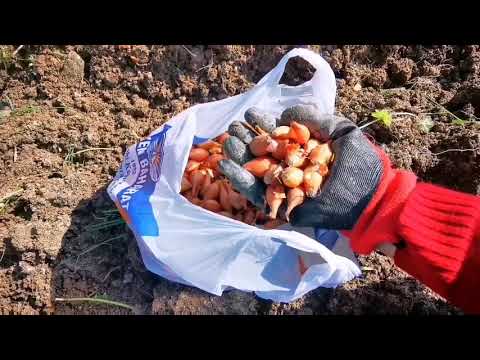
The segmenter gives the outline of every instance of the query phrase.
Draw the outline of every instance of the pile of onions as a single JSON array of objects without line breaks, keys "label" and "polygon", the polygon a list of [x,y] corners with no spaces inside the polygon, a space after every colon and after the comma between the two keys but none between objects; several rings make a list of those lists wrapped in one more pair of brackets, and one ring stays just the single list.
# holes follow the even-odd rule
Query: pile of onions
[{"label": "pile of onions", "polygon": [[303,203],[306,198],[313,198],[319,195],[322,186],[329,172],[329,167],[335,158],[329,143],[321,142],[305,125],[292,121],[289,126],[279,126],[270,133],[258,128],[250,128],[255,136],[249,137],[248,150],[251,154],[249,160],[241,166],[267,185],[265,197],[270,212],[266,215],[256,208],[243,196],[234,189],[228,179],[219,172],[218,164],[221,160],[226,158],[223,144],[229,137],[229,133],[224,133],[214,139],[193,147],[182,179],[181,188],[182,195],[194,204],[222,215],[250,224],[264,224],[266,228],[273,228],[285,223],[277,218],[279,208],[286,200],[286,210],[285,214],[288,222],[292,210]]},{"label": "pile of onions", "polygon": [[250,225],[259,224],[263,224],[265,228],[272,228],[277,226],[278,221],[271,220],[267,219],[263,212],[254,207],[245,197],[233,189],[229,181],[218,171],[218,163],[225,158],[223,151],[223,144],[229,136],[228,133],[224,133],[214,139],[199,145],[193,146],[189,155],[189,159],[182,178],[180,193],[193,204],[216,213],[245,223]]},{"label": "pile of onions", "polygon": [[257,157],[242,166],[256,177],[261,178],[268,186],[266,192],[266,200],[270,209],[268,216],[271,219],[276,219],[278,210],[285,200],[287,204],[286,217],[288,221],[292,210],[304,202],[307,197],[313,198],[318,195],[329,171],[329,165],[333,162],[334,156],[329,143],[323,143],[316,139],[305,125],[292,121],[289,126],[280,126],[274,129],[271,134],[262,133],[253,138],[249,145],[251,153]]}]

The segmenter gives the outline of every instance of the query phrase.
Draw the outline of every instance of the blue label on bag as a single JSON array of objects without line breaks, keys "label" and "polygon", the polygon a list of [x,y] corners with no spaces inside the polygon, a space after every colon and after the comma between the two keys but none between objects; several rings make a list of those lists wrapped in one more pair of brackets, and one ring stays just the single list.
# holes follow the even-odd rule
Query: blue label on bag
[{"label": "blue label on bag", "polygon": [[171,126],[165,124],[163,129],[157,133],[137,144],[135,148],[139,166],[139,171],[136,179],[134,183],[120,192],[117,196],[121,207],[127,211],[130,221],[131,226],[138,235],[145,236],[157,236],[159,232],[157,224],[153,214],[153,209],[149,200],[154,191],[156,183],[160,178],[161,174],[164,151],[164,146],[166,135]]},{"label": "blue label on bag", "polygon": [[198,145],[203,143],[209,140],[208,138],[203,138],[195,136],[194,135],[193,144],[194,145]]},{"label": "blue label on bag", "polygon": [[319,242],[330,250],[332,250],[334,247],[339,237],[338,233],[335,231],[327,230],[319,228],[314,228],[315,237],[318,242],[319,240]]}]

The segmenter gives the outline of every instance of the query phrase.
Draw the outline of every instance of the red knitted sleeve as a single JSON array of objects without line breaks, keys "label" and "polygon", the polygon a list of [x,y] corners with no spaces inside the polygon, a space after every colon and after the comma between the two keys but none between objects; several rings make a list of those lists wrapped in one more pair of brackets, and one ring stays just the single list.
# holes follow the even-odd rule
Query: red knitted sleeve
[{"label": "red knitted sleeve", "polygon": [[461,308],[466,312],[480,313],[480,198],[475,196],[457,192],[428,184],[418,184],[410,196],[398,220],[398,232],[406,243],[406,247],[395,254],[395,263],[404,270],[445,298]]},{"label": "red knitted sleeve", "polygon": [[352,248],[356,253],[367,254],[374,250],[382,243],[405,243],[405,248],[396,251],[394,260],[399,267],[466,312],[480,313],[480,197],[454,191],[430,184],[417,183],[414,174],[393,169],[386,155],[379,149],[379,154],[384,163],[384,175],[374,197],[352,230],[343,232],[351,241]]}]

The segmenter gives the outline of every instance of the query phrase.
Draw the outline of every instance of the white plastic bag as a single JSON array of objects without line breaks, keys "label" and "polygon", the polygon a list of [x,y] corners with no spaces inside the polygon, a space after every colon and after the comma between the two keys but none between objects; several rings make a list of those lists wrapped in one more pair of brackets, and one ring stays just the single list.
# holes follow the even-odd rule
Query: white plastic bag
[{"label": "white plastic bag", "polygon": [[[293,230],[264,230],[214,213],[192,204],[179,194],[182,175],[187,162],[192,143],[199,143],[225,132],[232,121],[243,120],[244,113],[250,106],[256,106],[277,116],[286,108],[299,103],[315,104],[324,113],[334,113],[336,86],[334,75],[328,64],[317,54],[306,49],[294,49],[283,57],[277,66],[261,79],[259,83],[246,93],[215,102],[196,105],[179,114],[151,134],[147,139],[131,147],[126,151],[124,161],[115,178],[108,188],[108,192],[135,235],[144,263],[148,270],[170,280],[197,287],[213,294],[221,295],[224,290],[234,288],[255,293],[259,296],[276,301],[289,302],[318,287],[335,287],[359,275],[360,271],[350,251],[349,256],[336,254],[313,238]],[[312,79],[297,87],[278,85],[289,58],[301,56],[315,67],[316,71]]]}]

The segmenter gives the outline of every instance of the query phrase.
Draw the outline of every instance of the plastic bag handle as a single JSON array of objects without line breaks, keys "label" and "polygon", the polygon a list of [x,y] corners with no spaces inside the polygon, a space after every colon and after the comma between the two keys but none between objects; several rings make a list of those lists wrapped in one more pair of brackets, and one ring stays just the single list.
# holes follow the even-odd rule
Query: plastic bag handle
[{"label": "plastic bag handle", "polygon": [[285,54],[278,64],[257,83],[257,86],[262,86],[268,84],[276,86],[278,85],[284,72],[287,63],[291,58],[299,56],[311,64],[316,70],[313,76],[314,77],[318,74],[320,69],[326,66],[331,74],[331,70],[329,64],[318,54],[308,49],[302,48],[295,48]]}]

